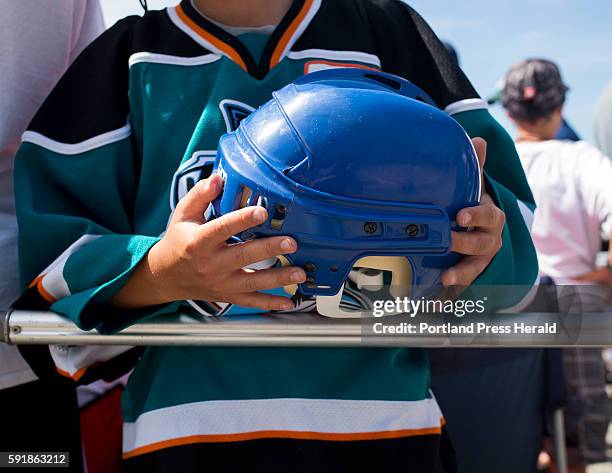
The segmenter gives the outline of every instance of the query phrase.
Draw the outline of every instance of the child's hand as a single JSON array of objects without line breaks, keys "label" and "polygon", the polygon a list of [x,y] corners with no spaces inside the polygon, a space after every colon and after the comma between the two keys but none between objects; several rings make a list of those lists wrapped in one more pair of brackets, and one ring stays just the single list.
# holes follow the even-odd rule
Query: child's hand
[{"label": "child's hand", "polygon": [[485,189],[482,174],[485,161],[487,144],[482,138],[473,138],[473,143],[478,157],[481,173],[481,182],[483,186],[481,190],[481,201],[479,206],[467,208],[460,211],[457,216],[458,224],[465,227],[470,227],[473,231],[465,232],[452,232],[451,250],[466,255],[453,267],[447,270],[442,276],[442,285],[447,286],[469,286],[484,270],[502,246],[502,233],[505,223],[505,215],[495,204]]},{"label": "child's hand", "polygon": [[287,310],[294,307],[287,297],[270,295],[260,291],[304,282],[306,275],[302,268],[294,267],[274,268],[254,271],[241,269],[251,264],[280,255],[294,253],[297,249],[297,243],[291,238],[282,236],[252,240],[244,243],[228,245],[225,241],[232,236],[264,222],[267,218],[267,211],[260,207],[247,207],[222,216],[210,222],[204,222],[204,213],[210,202],[220,194],[223,185],[220,177],[215,175],[198,183],[176,206],[172,219],[162,240],[153,246],[146,257],[137,267],[129,281],[115,296],[111,302],[119,308],[135,308],[188,299],[225,302],[268,310]]}]

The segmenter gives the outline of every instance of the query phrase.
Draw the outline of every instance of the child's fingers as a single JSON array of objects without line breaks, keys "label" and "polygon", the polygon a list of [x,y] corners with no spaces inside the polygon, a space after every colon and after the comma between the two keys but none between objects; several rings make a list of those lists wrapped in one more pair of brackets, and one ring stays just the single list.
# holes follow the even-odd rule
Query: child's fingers
[{"label": "child's fingers", "polygon": [[270,294],[257,292],[252,293],[246,293],[237,295],[233,297],[231,302],[239,306],[256,308],[267,311],[278,310],[291,310],[294,306],[292,302],[288,297],[276,296]]},{"label": "child's fingers", "polygon": [[230,212],[202,225],[199,230],[199,237],[206,245],[218,245],[223,243],[231,237],[251,228],[262,224],[268,218],[268,213],[263,207],[253,206]]},{"label": "child's fingers", "polygon": [[190,221],[200,223],[204,223],[204,213],[209,205],[220,193],[223,187],[223,181],[218,175],[214,174],[208,178],[200,181],[178,202],[174,211],[173,222]]},{"label": "child's fingers", "polygon": [[244,243],[237,243],[221,249],[215,254],[215,258],[223,259],[226,268],[234,270],[246,267],[252,264],[282,255],[293,253],[297,250],[297,242],[292,238],[284,236],[279,236],[252,240]]}]

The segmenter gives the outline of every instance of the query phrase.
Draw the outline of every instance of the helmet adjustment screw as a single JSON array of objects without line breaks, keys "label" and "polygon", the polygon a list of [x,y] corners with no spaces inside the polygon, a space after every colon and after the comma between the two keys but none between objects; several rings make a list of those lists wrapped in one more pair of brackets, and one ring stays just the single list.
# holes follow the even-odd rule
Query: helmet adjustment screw
[{"label": "helmet adjustment screw", "polygon": [[419,231],[419,226],[416,224],[408,224],[406,228],[406,234],[410,237],[414,237],[418,235]]},{"label": "helmet adjustment screw", "polygon": [[372,234],[376,232],[378,228],[378,227],[377,223],[373,222],[366,222],[364,225],[364,230],[366,234]]},{"label": "helmet adjustment screw", "polygon": [[310,262],[306,263],[305,262],[303,269],[307,272],[312,272],[316,271],[316,266],[314,263]]}]

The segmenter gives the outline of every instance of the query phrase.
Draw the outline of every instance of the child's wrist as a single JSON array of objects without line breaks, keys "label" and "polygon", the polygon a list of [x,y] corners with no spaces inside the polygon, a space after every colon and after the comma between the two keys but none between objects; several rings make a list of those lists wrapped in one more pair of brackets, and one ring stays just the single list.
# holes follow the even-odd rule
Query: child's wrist
[{"label": "child's wrist", "polygon": [[171,280],[164,270],[162,240],[151,247],[144,260],[143,258],[141,271],[143,272],[142,281],[152,301],[155,301],[151,305],[171,302],[178,299],[174,294],[173,285]]}]

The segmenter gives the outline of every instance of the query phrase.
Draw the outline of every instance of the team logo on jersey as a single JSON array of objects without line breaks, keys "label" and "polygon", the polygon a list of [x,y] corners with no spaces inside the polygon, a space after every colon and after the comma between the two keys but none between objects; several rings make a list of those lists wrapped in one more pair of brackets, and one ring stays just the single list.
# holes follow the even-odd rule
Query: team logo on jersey
[{"label": "team logo on jersey", "polygon": [[[178,202],[199,180],[207,178],[211,175],[214,164],[216,154],[216,150],[204,150],[194,153],[189,160],[182,163],[174,175],[171,188],[170,199],[170,206],[173,211]],[[255,110],[254,108],[242,102],[231,99],[224,99],[219,104],[219,108],[223,117],[226,127],[228,133],[236,130],[242,120]]]},{"label": "team logo on jersey", "polygon": [[195,152],[192,158],[182,164],[176,172],[173,177],[170,196],[170,207],[173,210],[180,199],[186,195],[200,180],[205,179],[211,175],[215,161],[216,151],[208,151]]},{"label": "team logo on jersey", "polygon": [[225,99],[218,103],[225,122],[226,128],[228,133],[237,129],[241,121],[254,111],[254,108],[242,102],[231,99]]},{"label": "team logo on jersey", "polygon": [[[207,178],[211,175],[214,164],[216,154],[216,150],[204,150],[194,153],[189,160],[182,163],[174,175],[171,188],[170,199],[170,206],[173,211],[178,202],[199,180]],[[254,108],[242,102],[231,99],[224,99],[218,104],[225,123],[227,132],[231,132],[238,128],[241,121],[254,111]]]}]

